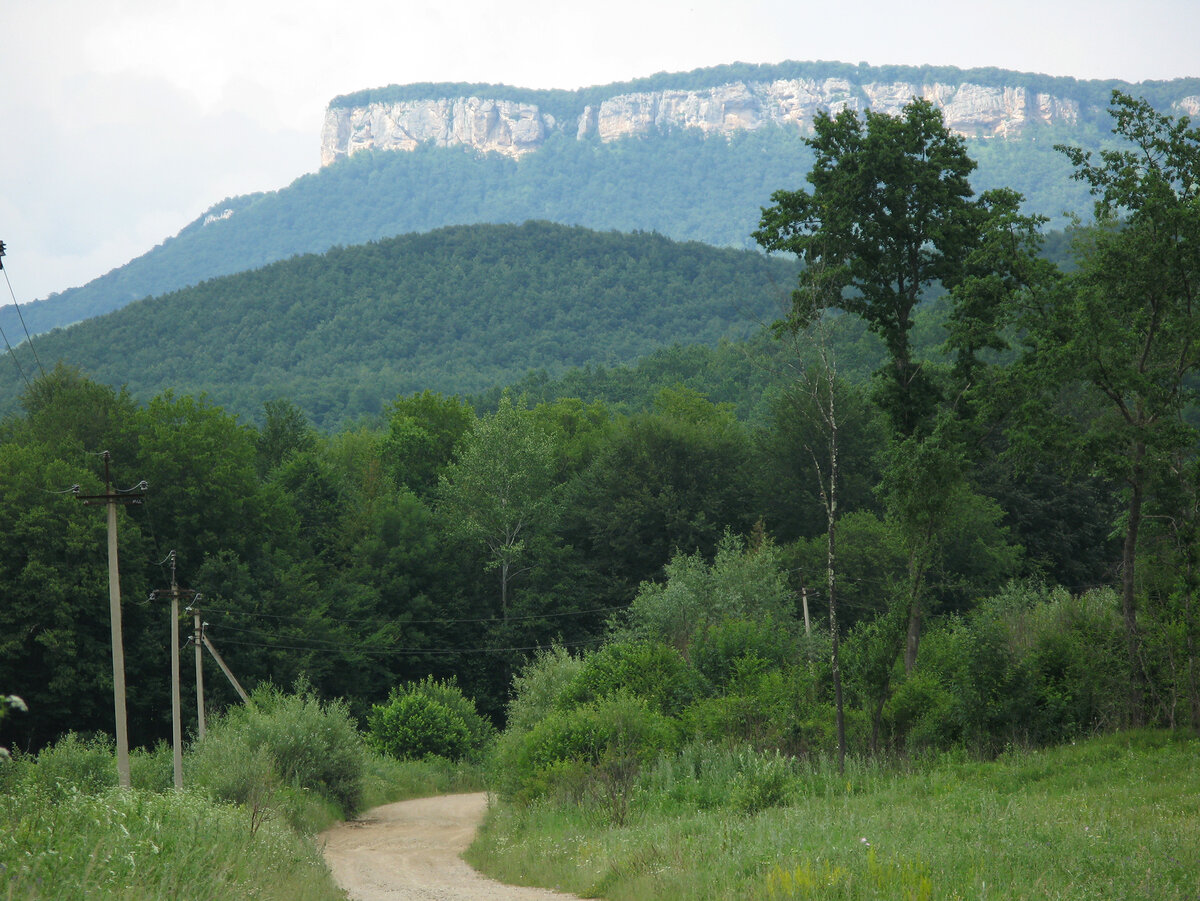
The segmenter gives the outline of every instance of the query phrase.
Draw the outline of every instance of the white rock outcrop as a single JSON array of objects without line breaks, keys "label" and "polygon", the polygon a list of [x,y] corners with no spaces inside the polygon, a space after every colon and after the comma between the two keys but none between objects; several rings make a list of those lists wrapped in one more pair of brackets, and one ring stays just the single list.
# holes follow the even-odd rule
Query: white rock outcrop
[{"label": "white rock outcrop", "polygon": [[481,150],[516,157],[539,148],[555,124],[553,118],[543,114],[532,104],[469,97],[461,98],[372,103],[364,107],[327,109],[322,132],[322,166],[365,149],[390,150],[412,150],[426,141],[441,146],[465,145]]},{"label": "white rock outcrop", "polygon": [[[894,114],[914,97],[926,98],[941,108],[950,129],[971,137],[1007,137],[1019,135],[1030,124],[1076,124],[1080,114],[1078,101],[1016,87],[990,87],[967,83],[958,84],[897,82],[856,84],[841,78],[784,79],[767,82],[735,82],[698,90],[672,90],[621,94],[585,108],[574,124],[576,137],[608,141],[662,130],[697,129],[708,135],[725,135],[770,125],[791,126],[810,133],[816,112],[869,109]],[[365,149],[412,150],[425,141],[441,146],[461,145],[515,157],[537,150],[558,124],[534,104],[471,97],[405,101],[327,110],[322,137],[322,166]]]}]

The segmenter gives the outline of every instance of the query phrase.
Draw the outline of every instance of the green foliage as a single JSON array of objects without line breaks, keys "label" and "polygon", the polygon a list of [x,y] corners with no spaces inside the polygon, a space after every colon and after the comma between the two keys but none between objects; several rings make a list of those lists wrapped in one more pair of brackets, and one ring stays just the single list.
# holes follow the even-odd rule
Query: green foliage
[{"label": "green foliage", "polygon": [[53,744],[42,749],[26,770],[28,782],[34,785],[50,799],[60,800],[70,793],[96,794],[117,784],[117,773],[112,740],[106,736],[98,735],[85,738],[69,732]]},{"label": "green foliage", "polygon": [[704,680],[676,648],[658,642],[646,641],[624,642],[619,641],[606,645],[596,652],[585,657],[579,671],[565,687],[558,699],[558,707],[565,709],[619,695],[628,695],[638,698],[658,713],[669,716],[678,715],[691,701],[705,690]]},{"label": "green foliage", "polygon": [[789,251],[806,262],[792,300],[800,321],[830,307],[858,314],[886,345],[890,364],[880,371],[880,403],[898,434],[908,438],[925,427],[936,406],[937,389],[922,367],[914,366],[910,336],[914,309],[926,290],[937,284],[951,288],[963,278],[965,260],[979,234],[979,212],[968,177],[975,167],[963,139],[947,130],[941,113],[930,101],[915,99],[897,116],[845,109],[835,117],[820,111],[814,119],[814,137],[807,139],[817,158],[807,177],[813,190],[777,191],[771,197],[776,205],[764,209],[756,239],[767,251]]},{"label": "green foliage", "polygon": [[747,549],[744,541],[727,531],[717,547],[715,559],[710,565],[700,553],[675,555],[665,568],[665,583],[644,582],[625,616],[622,632],[631,636],[667,643],[685,652],[708,627],[730,619],[772,621],[785,630],[794,617],[794,599],[781,568],[779,551],[769,541],[756,548]]},{"label": "green foliage", "polygon": [[368,722],[371,742],[378,751],[400,759],[420,759],[428,757],[442,757],[454,762],[478,755],[492,738],[495,731],[490,723],[477,713],[474,702],[467,698],[453,681],[442,681],[427,677],[419,682],[410,682],[392,689],[386,703],[374,705]]},{"label": "green foliage", "polygon": [[571,654],[566,648],[559,644],[554,644],[549,649],[537,652],[531,661],[514,676],[511,695],[507,709],[506,726],[509,732],[518,733],[527,731],[552,711],[560,706],[560,698],[578,676],[583,666],[583,660]]},{"label": "green foliage", "polygon": [[[625,363],[681,339],[708,344],[749,336],[775,302],[776,286],[793,278],[796,265],[750,252],[672,241],[658,234],[595,232],[540,221],[517,225],[462,225],[347,247],[320,246],[321,256],[311,254],[196,285],[39,338],[39,352],[49,358],[69,358],[100,381],[127,385],[131,394],[145,399],[167,388],[208,397],[247,417],[260,416],[264,404],[285,396],[314,423],[330,427],[359,414],[379,414],[390,399],[420,391],[480,392],[537,368],[559,375],[571,366]],[[15,373],[0,373],[0,410],[14,408],[19,388]],[[132,344],[116,339],[131,328],[156,339]],[[429,479],[428,463],[408,476],[418,482]],[[176,349],[173,354],[157,354],[150,348],[168,342]],[[424,438],[396,434],[399,442]]]},{"label": "green foliage", "polygon": [[434,699],[422,694],[405,693],[391,698],[386,705],[375,705],[369,723],[373,743],[379,751],[404,759],[438,756],[453,760],[461,759],[469,752],[470,738],[466,725],[450,708]]},{"label": "green foliage", "polygon": [[205,739],[196,745],[189,761],[188,779],[210,790],[218,799],[253,804],[261,791],[273,788],[313,795],[335,806],[342,816],[351,816],[360,809],[366,752],[361,738],[342,701],[321,702],[304,684],[292,695],[268,684],[253,691],[251,705],[231,708],[222,716],[210,722]]},{"label": "green foliage", "polygon": [[625,810],[632,780],[643,764],[676,745],[678,732],[670,719],[654,711],[646,701],[622,693],[552,713],[524,733],[508,733],[497,747],[496,763],[502,792],[526,802],[551,792],[562,792],[578,800],[593,791],[616,793],[608,799],[616,803],[614,810]]}]

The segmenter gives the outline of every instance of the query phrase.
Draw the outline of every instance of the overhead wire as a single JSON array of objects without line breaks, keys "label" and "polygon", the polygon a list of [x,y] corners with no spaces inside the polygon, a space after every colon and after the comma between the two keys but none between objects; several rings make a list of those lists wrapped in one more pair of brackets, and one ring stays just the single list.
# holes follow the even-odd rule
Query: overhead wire
[{"label": "overhead wire", "polygon": [[[0,272],[4,272],[4,277],[9,290],[10,295],[23,329],[32,354],[40,372],[43,378],[47,375],[40,361],[35,348],[32,336],[27,327],[19,304],[17,300],[9,278],[7,269],[4,267],[2,258],[3,254],[0,249]],[[0,242],[0,247],[2,247],[2,242]],[[5,340],[7,344],[7,338]]]},{"label": "overhead wire", "polygon": [[[532,620],[557,618],[615,612],[628,609],[629,604],[583,610],[513,616],[499,616],[475,618],[447,618],[398,620],[394,618],[370,618],[360,619],[331,617],[320,613],[322,620],[344,624],[386,625],[395,623],[401,625],[451,625],[475,623],[487,623],[518,622]],[[232,616],[254,617],[299,622],[309,622],[311,617],[296,615],[288,615],[214,608],[209,608],[211,613]]]},{"label": "overhead wire", "polygon": [[[225,645],[263,648],[271,650],[310,651],[322,651],[335,650],[365,654],[388,655],[438,655],[461,654],[507,653],[547,650],[554,645],[536,645],[496,648],[482,647],[460,648],[422,648],[402,647],[382,648],[366,646],[330,648],[243,641],[221,637],[221,645]],[[555,642],[557,646],[569,648],[591,646],[602,642],[602,637],[576,642]]]}]

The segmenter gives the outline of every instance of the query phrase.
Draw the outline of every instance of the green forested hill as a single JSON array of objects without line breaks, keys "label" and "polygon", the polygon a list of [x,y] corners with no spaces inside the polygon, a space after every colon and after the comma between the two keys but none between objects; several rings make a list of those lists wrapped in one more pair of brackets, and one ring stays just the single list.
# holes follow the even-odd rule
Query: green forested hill
[{"label": "green forested hill", "polygon": [[[287,396],[320,424],[375,411],[398,394],[430,389],[446,392],[480,392],[539,368],[555,376],[574,366],[623,364],[674,342],[710,344],[747,335],[776,314],[795,281],[795,265],[747,251],[676,242],[652,233],[603,233],[533,221],[520,226],[456,226],[297,258],[133,304],[106,316],[39,337],[34,347],[45,366],[62,359],[101,381],[127,387],[142,398],[170,388],[189,393],[205,392],[226,408],[255,416],[267,400]],[[0,372],[3,407],[11,408],[20,387],[14,367]],[[26,371],[36,371],[25,347]]]}]

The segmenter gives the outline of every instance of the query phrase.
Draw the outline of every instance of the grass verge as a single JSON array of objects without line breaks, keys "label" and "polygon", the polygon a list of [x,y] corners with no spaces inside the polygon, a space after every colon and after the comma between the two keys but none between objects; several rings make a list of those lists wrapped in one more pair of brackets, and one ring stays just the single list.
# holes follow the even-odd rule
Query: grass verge
[{"label": "grass verge", "polygon": [[73,787],[53,798],[31,785],[0,796],[0,899],[121,899],[131,901],[186,898],[190,901],[224,901],[231,898],[254,898],[266,901],[332,901],[345,897],[334,885],[312,841],[297,834],[281,821],[253,823],[244,807],[215,803],[196,793],[165,793],[109,788],[97,794],[86,794]]},{"label": "grass verge", "polygon": [[502,881],[555,887],[585,896],[613,899],[925,899],[1196,899],[1200,893],[1200,741],[1157,731],[1118,734],[1040,752],[1012,752],[993,762],[947,761],[893,771],[851,765],[844,780],[823,765],[799,769],[789,777],[782,805],[764,809],[721,803],[698,805],[661,768],[643,773],[635,787],[624,826],[614,828],[602,805],[559,803],[547,799],[528,806],[496,805],[467,856],[473,865]]}]

